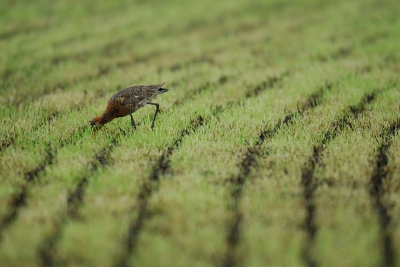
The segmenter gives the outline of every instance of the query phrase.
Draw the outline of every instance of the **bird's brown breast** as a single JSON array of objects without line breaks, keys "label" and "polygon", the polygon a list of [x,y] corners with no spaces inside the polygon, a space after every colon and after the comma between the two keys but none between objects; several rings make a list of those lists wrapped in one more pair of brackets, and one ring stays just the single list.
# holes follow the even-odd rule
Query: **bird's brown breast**
[{"label": "bird's brown breast", "polygon": [[116,99],[115,101],[110,100],[107,106],[106,112],[110,114],[113,117],[123,117],[133,113],[134,112],[139,108],[138,105],[130,104],[121,104],[124,103],[120,99]]}]

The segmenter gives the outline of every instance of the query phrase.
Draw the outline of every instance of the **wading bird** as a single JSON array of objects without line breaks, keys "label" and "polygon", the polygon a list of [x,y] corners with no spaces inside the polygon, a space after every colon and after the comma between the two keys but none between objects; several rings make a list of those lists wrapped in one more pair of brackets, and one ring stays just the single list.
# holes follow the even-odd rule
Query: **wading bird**
[{"label": "wading bird", "polygon": [[113,119],[130,115],[132,127],[136,130],[136,125],[132,115],[132,113],[139,109],[147,104],[156,106],[156,109],[151,126],[152,129],[154,126],[154,122],[159,111],[159,104],[157,103],[147,102],[154,96],[168,91],[168,89],[161,88],[165,83],[154,85],[140,85],[127,88],[120,91],[111,97],[107,105],[106,109],[102,115],[95,117],[90,121],[91,126],[97,129],[99,129],[105,124],[113,120]]}]

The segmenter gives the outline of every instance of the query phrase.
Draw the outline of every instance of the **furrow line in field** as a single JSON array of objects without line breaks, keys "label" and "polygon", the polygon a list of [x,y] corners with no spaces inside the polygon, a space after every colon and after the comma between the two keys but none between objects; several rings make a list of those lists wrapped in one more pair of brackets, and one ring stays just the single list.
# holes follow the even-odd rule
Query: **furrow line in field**
[{"label": "furrow line in field", "polygon": [[[322,62],[325,62],[331,59],[333,60],[337,60],[349,57],[353,53],[354,49],[357,45],[358,44],[354,43],[353,44],[340,47],[329,55],[327,56],[322,55],[318,56],[318,60]],[[381,31],[383,32],[379,32],[372,34],[374,35],[369,35],[365,37],[361,37],[361,40],[355,40],[365,45],[371,45],[375,43],[380,40],[387,38],[388,34],[386,31]]]},{"label": "furrow line in field", "polygon": [[223,75],[217,81],[213,82],[207,82],[192,91],[188,91],[182,99],[177,99],[174,103],[174,105],[182,105],[189,101],[193,99],[197,96],[203,93],[208,91],[215,86],[220,85],[222,85],[227,82],[227,80],[232,77],[230,77]]},{"label": "furrow line in field", "polygon": [[83,205],[85,193],[90,179],[100,168],[104,168],[110,165],[110,163],[108,159],[114,148],[118,146],[120,134],[113,138],[107,148],[103,147],[100,151],[96,153],[93,160],[88,164],[87,171],[79,181],[74,190],[68,194],[67,201],[67,208],[66,212],[60,215],[58,220],[54,224],[54,231],[47,237],[45,239],[39,247],[38,254],[39,252],[39,258],[41,262],[41,266],[48,267],[54,266],[56,265],[54,257],[56,253],[56,247],[59,240],[61,239],[64,226],[69,220],[80,220],[81,218],[79,211],[80,207]]},{"label": "furrow line in field", "polygon": [[[230,77],[222,75],[219,80],[212,83],[208,82],[192,91],[191,91],[183,96],[182,99],[177,99],[174,103],[174,107],[179,106],[184,104],[188,101],[193,99],[200,94],[207,91],[211,88],[216,85],[223,85]],[[0,155],[9,147],[15,144],[17,138],[21,138],[15,133],[10,137],[3,140],[0,147]],[[39,129],[48,123],[50,123],[53,119],[61,114],[61,112],[54,112],[39,122],[34,126],[32,130],[35,131]],[[87,131],[87,126],[81,126],[79,132],[83,133],[81,127],[84,127]],[[81,108],[78,106],[74,107],[68,111]]]},{"label": "furrow line in field", "polygon": [[74,191],[70,192],[67,198],[67,213],[68,217],[74,219],[78,219],[79,217],[78,211],[83,202],[84,197],[86,188],[89,182],[89,178],[101,167],[106,167],[111,164],[108,159],[110,154],[112,153],[113,149],[119,145],[119,141],[118,136],[113,138],[108,148],[102,148],[99,152],[95,154],[95,158],[90,164],[88,168],[89,172],[84,175],[79,181]]},{"label": "furrow line in field", "polygon": [[127,40],[123,40],[119,40],[110,42],[96,49],[90,49],[81,51],[73,54],[67,55],[55,55],[52,57],[48,59],[53,67],[66,62],[69,61],[85,62],[93,55],[97,55],[103,57],[108,57],[113,56],[115,55],[115,51],[120,51],[121,48],[128,45],[128,41]]},{"label": "furrow line in field", "polygon": [[354,49],[354,47],[350,46],[343,46],[338,49],[330,54],[326,55],[318,55],[317,57],[318,61],[323,62],[325,62],[329,60],[338,60],[349,57],[353,51]]},{"label": "furrow line in field", "polygon": [[[192,119],[189,126],[182,130],[173,143],[166,148],[153,166],[152,170],[147,180],[143,183],[138,196],[138,202],[139,210],[136,218],[130,222],[126,237],[124,241],[125,250],[120,259],[115,264],[119,267],[128,266],[129,257],[134,252],[144,223],[148,215],[148,210],[149,200],[153,193],[155,193],[159,188],[160,177],[168,172],[170,168],[170,158],[175,150],[178,150],[184,138],[195,132],[198,128],[205,125],[212,117],[203,118],[200,114],[196,119]],[[216,114],[222,108],[216,107],[212,114]]]},{"label": "furrow line in field", "polygon": [[[9,138],[2,141],[0,148],[0,157],[2,154],[8,147],[16,145],[15,144],[15,142],[18,137],[19,137],[17,133],[13,132],[10,134],[13,135]],[[34,125],[31,131],[36,131],[48,123],[51,123],[53,119],[57,117],[60,113],[58,112],[53,112],[53,113],[47,116],[38,122],[38,124]]]},{"label": "furrow line in field", "polygon": [[343,113],[341,117],[331,123],[320,143],[313,147],[313,154],[306,162],[302,170],[301,179],[301,185],[303,189],[304,205],[305,205],[306,213],[304,224],[305,229],[307,233],[307,241],[304,248],[303,253],[304,260],[307,266],[314,267],[319,265],[312,254],[312,250],[316,234],[318,230],[315,221],[315,212],[314,193],[317,187],[315,182],[314,171],[317,165],[320,164],[321,156],[325,149],[326,145],[340,134],[346,127],[350,127],[352,129],[353,125],[351,121],[356,119],[364,112],[366,108],[376,97],[377,91],[371,93],[364,96],[357,105],[348,107]]},{"label": "furrow line in field", "polygon": [[18,138],[18,134],[14,132],[11,132],[8,137],[4,137],[3,141],[1,142],[0,151],[0,155],[8,148],[13,146],[15,144],[15,140]]},{"label": "furrow line in field", "polygon": [[[67,79],[61,80],[54,84],[45,86],[41,92],[35,93],[29,92],[29,100],[33,101],[38,99],[49,94],[55,90],[60,89],[64,90],[73,86],[76,84],[83,82],[89,82],[109,73],[114,69],[123,69],[130,66],[140,63],[147,60],[149,58],[155,57],[159,55],[158,53],[149,53],[151,54],[140,57],[137,57],[126,60],[122,60],[111,65],[103,65],[98,67],[97,72],[93,73],[89,73],[73,79]],[[10,104],[17,106],[21,105],[26,100],[26,96],[21,96]],[[6,84],[7,80],[3,83]]]},{"label": "furrow line in field", "polygon": [[80,134],[86,131],[88,129],[87,125],[82,127],[80,127],[75,131],[66,139],[60,141],[61,146],[56,147],[48,145],[44,159],[35,167],[29,171],[24,174],[24,182],[23,184],[14,196],[12,196],[9,202],[9,206],[8,211],[3,217],[0,221],[0,243],[2,236],[2,232],[13,223],[16,219],[19,211],[22,207],[26,205],[26,200],[28,196],[28,191],[30,186],[35,183],[39,179],[41,174],[44,172],[46,167],[50,166],[55,163],[54,159],[57,154],[59,149],[61,149],[67,145],[73,144],[79,139],[73,137],[76,133]]},{"label": "furrow line in field", "polygon": [[[2,232],[5,228],[9,226],[16,218],[20,207],[25,205],[29,183],[25,183],[21,188],[17,194],[10,200],[10,205],[9,211],[0,221],[0,241],[1,243]],[[74,144],[79,138],[82,134],[86,132],[89,128],[86,124],[75,129],[68,138],[62,141],[59,149],[63,148],[64,146]],[[51,165],[54,161],[45,160],[41,163],[31,171],[27,173],[26,177],[31,177],[34,173],[36,176],[39,174],[39,170],[43,170],[47,165]],[[193,94],[185,96],[182,101],[176,105],[182,105],[187,97],[193,98],[193,96],[199,94],[208,88],[199,87],[201,88]],[[84,179],[79,183],[80,185],[77,189],[78,195],[82,195],[83,188],[87,185],[86,179]],[[59,113],[54,113],[49,117],[43,121],[51,121]],[[227,78],[221,77],[218,83],[223,84]],[[57,150],[52,152],[52,158],[56,156]],[[29,179],[25,178],[26,181],[31,181]],[[44,122],[39,125],[44,125]],[[37,128],[41,128],[38,125]],[[122,133],[125,134],[125,132]]]},{"label": "furrow line in field", "polygon": [[[40,64],[36,62],[29,65],[23,69],[19,69],[18,72],[25,72],[27,70],[33,70],[40,66],[41,67],[45,65],[53,68],[59,65],[69,61],[74,61],[82,63],[87,62],[90,58],[97,57],[101,57],[105,58],[119,55],[126,51],[131,49],[133,44],[132,40],[139,39],[143,37],[143,33],[139,32],[132,35],[109,42],[102,45],[94,49],[88,49],[71,54],[65,55],[55,55],[51,57],[41,60]],[[7,69],[2,72],[0,76],[6,83],[12,79],[12,76],[18,71]],[[172,71],[180,69],[181,67],[188,66],[185,64],[175,64],[168,68]],[[0,33],[0,36],[14,36],[11,31],[10,33]],[[153,57],[161,55],[162,52],[158,52],[156,53],[150,53]],[[203,62],[207,61],[211,62],[213,61],[206,58],[207,57],[203,57]],[[52,45],[57,48],[57,47],[61,46],[60,42]],[[168,35],[172,34],[171,33],[171,29],[172,28],[168,27]],[[72,38],[72,40],[79,40],[82,38]],[[122,65],[124,66],[127,64],[122,61]],[[140,62],[144,62],[146,60],[140,60]],[[198,61],[195,58],[194,61]],[[133,63],[128,64],[132,65]]]},{"label": "furrow line in field", "polygon": [[[58,82],[54,84],[45,86],[41,92],[37,93],[29,93],[29,100],[35,100],[52,93],[55,89],[60,89],[64,90],[82,82],[89,82],[99,78],[100,77],[108,74],[114,71],[131,67],[137,64],[144,63],[160,56],[163,52],[155,51],[142,56],[138,56],[126,59],[110,64],[102,65],[98,67],[96,72],[89,73],[80,77],[73,79],[65,79]],[[174,64],[169,67],[164,67],[172,71],[178,71],[182,69],[182,67],[187,67],[193,65],[200,64],[206,62],[213,64],[213,60],[212,57],[206,57],[202,56],[198,58],[193,58],[186,61],[180,64]],[[22,96],[17,99],[10,104],[18,106],[26,100],[26,96]],[[159,68],[159,73],[165,68]]]},{"label": "furrow line in field", "polygon": [[369,193],[380,223],[380,235],[382,247],[382,266],[393,267],[391,266],[396,266],[395,260],[392,234],[389,227],[392,219],[389,212],[389,203],[384,200],[385,196],[384,181],[390,179],[388,176],[388,167],[387,167],[389,158],[388,155],[389,148],[391,147],[394,138],[400,129],[400,118],[395,121],[386,129],[385,128],[381,134],[382,140],[383,141],[379,147],[376,157],[375,168],[370,181]]},{"label": "furrow line in field", "polygon": [[[214,60],[212,57],[201,55],[203,56],[193,58],[185,62],[181,63],[176,63],[169,67],[167,67],[168,70],[172,72],[178,71],[189,66],[203,63],[207,63],[211,65],[215,65]],[[159,68],[157,73],[161,73],[164,68]]]},{"label": "furrow line in field", "polygon": [[269,77],[269,78],[258,85],[251,90],[246,92],[246,93],[245,97],[248,98],[254,96],[258,96],[260,93],[269,88],[273,88],[277,83],[281,81],[285,78],[291,74],[290,71],[286,71],[281,74],[282,75]]},{"label": "furrow line in field", "polygon": [[[59,65],[69,61],[74,61],[82,63],[86,62],[91,58],[99,56],[105,58],[115,56],[119,54],[117,53],[125,52],[131,48],[132,48],[132,41],[128,41],[130,37],[130,39],[137,39],[143,33],[135,33],[134,35],[130,36],[114,41],[109,42],[102,45],[96,48],[83,50],[78,52],[69,54],[53,55],[52,57],[48,57],[41,60],[40,63],[35,62],[28,65],[25,68],[17,70],[13,70],[7,69],[0,75],[5,82],[11,81],[13,75],[18,72],[22,72],[27,73],[27,72],[35,69],[40,66],[41,67],[45,66],[49,69],[56,67]],[[69,41],[81,40],[83,35],[78,38],[70,38],[66,40],[67,44],[69,39]],[[62,43],[59,42],[52,45],[56,48],[62,46]],[[160,53],[156,54],[160,56]]]},{"label": "furrow line in field", "polygon": [[364,45],[369,45],[374,44],[379,41],[386,39],[390,36],[389,32],[385,30],[376,32],[372,34],[368,34],[361,39],[361,44]]},{"label": "furrow line in field", "polygon": [[[214,108],[212,116],[210,118],[204,119],[200,116],[194,121],[192,121],[189,129],[184,129],[176,140],[168,147],[164,151],[162,155],[158,158],[157,162],[154,166],[148,180],[143,185],[138,197],[139,209],[137,217],[130,224],[127,237],[125,241],[126,251],[116,265],[119,266],[127,266],[130,255],[133,253],[137,245],[139,235],[147,216],[148,203],[151,195],[157,191],[159,186],[159,180],[160,176],[164,175],[170,170],[170,158],[174,150],[178,149],[184,137],[196,131],[199,126],[203,126],[205,124],[213,117],[217,117],[223,112],[221,107],[219,106]],[[256,90],[258,95],[261,91],[273,86],[279,81],[283,79],[283,77],[275,77],[272,82],[270,82],[261,88]],[[209,88],[209,83],[198,89],[195,93],[188,96],[185,99],[201,93]],[[223,76],[214,84],[223,84],[227,81],[228,77]],[[248,98],[254,96],[254,94],[246,94],[245,97]],[[283,76],[287,76],[286,72]],[[184,101],[179,103],[180,104],[184,103]]]},{"label": "furrow line in field", "polygon": [[47,166],[52,164],[54,160],[54,153],[49,146],[46,150],[46,154],[44,158],[36,167],[29,171],[25,173],[24,178],[24,183],[17,192],[10,200],[8,206],[8,212],[1,218],[0,223],[0,241],[1,243],[2,235],[3,231],[14,222],[17,217],[20,208],[26,205],[26,200],[30,184],[34,183]]},{"label": "furrow line in field", "polygon": [[35,33],[41,31],[45,31],[49,29],[49,23],[45,23],[41,25],[34,25],[24,24],[27,25],[27,26],[16,29],[11,30],[2,32],[0,34],[0,40],[2,41],[6,41],[9,39],[11,39],[19,35],[31,34],[35,32]]},{"label": "furrow line in field", "polygon": [[331,55],[331,59],[336,60],[344,58],[346,58],[352,54],[354,49],[354,46],[344,46],[342,47],[341,47],[335,52]]},{"label": "furrow line in field", "polygon": [[[229,221],[229,227],[227,238],[227,252],[226,252],[223,264],[224,267],[231,267],[239,265],[235,257],[237,248],[241,238],[241,227],[243,216],[242,212],[240,208],[242,197],[243,187],[247,180],[252,168],[256,167],[257,161],[257,156],[262,155],[262,145],[266,140],[270,140],[283,126],[291,124],[296,115],[301,115],[305,112],[319,105],[325,92],[330,90],[332,86],[331,82],[326,84],[326,85],[320,88],[307,99],[306,101],[299,105],[298,109],[288,114],[282,119],[271,129],[264,129],[253,147],[248,147],[243,160],[238,165],[240,172],[237,176],[232,177],[228,180],[231,188],[231,192],[230,197],[232,201],[232,205],[230,208],[232,215]],[[280,79],[273,79],[274,83]],[[263,88],[267,88],[270,86],[263,86]]]},{"label": "furrow line in field", "polygon": [[[112,64],[100,65],[95,74],[89,74],[73,80],[67,79],[56,84],[44,88],[44,92],[32,96],[38,99],[41,95],[45,95],[57,88],[64,89],[77,83],[77,82],[90,81],[107,74],[113,70],[126,68],[137,64],[146,62],[162,55],[162,51],[155,51],[142,55],[136,55],[130,58],[118,61]],[[126,47],[126,39],[109,43],[95,50],[86,50],[70,55],[56,55],[48,59],[48,64],[47,65],[42,61],[39,63],[34,63],[22,70],[20,68],[17,72],[23,72],[27,75],[32,75],[34,70],[40,66],[41,68],[46,67],[50,70],[67,61],[74,61],[82,63],[86,62],[91,57],[95,55],[106,58],[110,57],[110,53],[112,53],[125,45]],[[205,62],[213,64],[213,59],[210,57],[201,56],[199,57],[190,59],[182,64],[176,63],[166,68],[172,71],[177,71],[184,67]],[[6,69],[0,75],[3,80],[3,84],[9,84],[9,82],[15,82],[14,76],[17,71]],[[159,73],[164,69],[159,67],[158,71]],[[99,54],[95,53],[99,50]]]},{"label": "furrow line in field", "polygon": [[[80,62],[85,62],[92,57],[99,56],[105,58],[118,55],[121,51],[124,52],[132,48],[133,40],[142,39],[145,37],[143,32],[139,32],[132,35],[123,37],[117,40],[106,43],[99,47],[94,49],[87,49],[74,54],[66,55],[56,55],[50,58],[46,58],[40,61],[40,67],[43,67],[44,62],[50,62],[48,65],[53,67],[59,64],[72,60]],[[209,25],[215,25],[209,21],[203,21],[199,22],[193,22],[183,29],[178,29],[173,25],[167,25],[156,34],[159,36],[166,35],[170,37],[173,32],[177,30],[179,31],[179,35],[181,35],[185,32],[192,32],[195,30],[199,30],[203,29]],[[0,33],[0,36],[4,36],[4,39],[10,38],[21,33],[25,33],[30,30],[37,31],[49,28],[47,22],[46,24],[34,27],[24,28],[20,30],[14,30]],[[0,76],[2,77],[4,81],[8,81],[12,79],[12,75],[18,71],[6,69]],[[53,47],[58,48],[64,43],[69,44],[72,41],[78,40],[79,41],[83,38],[70,37],[63,43],[53,43]],[[239,24],[240,30],[248,32],[251,29],[259,27],[259,25],[247,26],[243,27],[243,25]],[[39,66],[38,62],[28,65],[25,69],[21,70],[26,73],[25,70],[32,70]],[[220,25],[221,20],[225,20],[232,16],[231,14],[226,17],[222,17],[218,16],[212,20],[217,21]],[[214,40],[216,38],[208,38]]]}]

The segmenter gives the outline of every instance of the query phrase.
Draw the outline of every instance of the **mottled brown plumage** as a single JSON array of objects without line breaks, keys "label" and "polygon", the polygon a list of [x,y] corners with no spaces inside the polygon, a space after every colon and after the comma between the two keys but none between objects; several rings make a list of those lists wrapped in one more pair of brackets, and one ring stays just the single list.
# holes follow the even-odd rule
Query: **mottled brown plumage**
[{"label": "mottled brown plumage", "polygon": [[131,119],[132,126],[136,129],[136,125],[133,118],[131,114],[140,108],[147,104],[156,105],[156,111],[154,115],[151,127],[152,129],[154,127],[154,123],[156,116],[159,111],[159,104],[157,103],[147,102],[154,96],[168,91],[168,89],[161,88],[164,84],[163,82],[162,84],[152,85],[142,85],[130,87],[122,90],[118,92],[111,97],[103,114],[92,119],[90,124],[98,129],[102,127],[105,124],[113,120],[113,119],[130,115]]}]

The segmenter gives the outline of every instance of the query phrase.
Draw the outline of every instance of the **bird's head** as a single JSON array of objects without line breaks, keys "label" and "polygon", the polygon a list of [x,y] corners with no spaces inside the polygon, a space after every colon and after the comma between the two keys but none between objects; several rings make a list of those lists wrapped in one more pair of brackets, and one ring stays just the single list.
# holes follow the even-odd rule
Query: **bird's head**
[{"label": "bird's head", "polygon": [[97,130],[104,126],[104,121],[102,117],[103,116],[96,116],[98,117],[94,117],[90,122],[90,126],[91,124],[92,128]]}]

